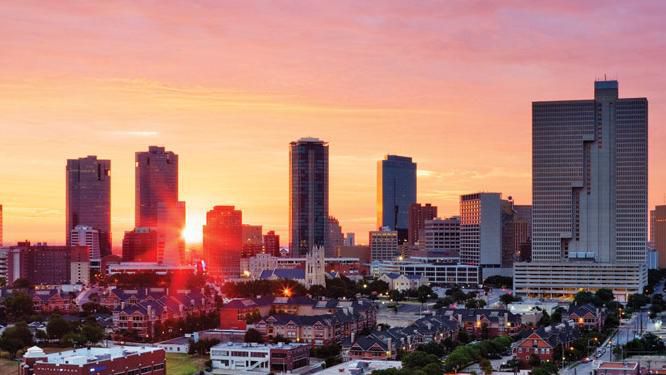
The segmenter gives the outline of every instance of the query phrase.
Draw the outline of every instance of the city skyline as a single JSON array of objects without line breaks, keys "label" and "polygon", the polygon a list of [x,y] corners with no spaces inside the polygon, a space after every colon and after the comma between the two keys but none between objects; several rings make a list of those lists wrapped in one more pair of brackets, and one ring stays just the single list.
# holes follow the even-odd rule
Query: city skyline
[{"label": "city skyline", "polygon": [[[438,206],[442,217],[455,216],[460,195],[477,191],[500,191],[522,204],[531,204],[530,113],[531,101],[589,97],[589,83],[596,78],[619,78],[624,97],[647,96],[650,100],[649,208],[662,202],[666,173],[656,161],[666,158],[666,150],[656,146],[666,140],[663,86],[664,32],[660,17],[666,5],[648,1],[627,9],[620,3],[563,3],[508,5],[499,4],[435,6],[330,4],[327,12],[304,4],[299,17],[280,7],[263,9],[263,22],[231,22],[230,17],[245,19],[257,14],[252,6],[228,5],[206,9],[185,5],[170,5],[158,10],[130,3],[57,6],[26,2],[0,4],[3,36],[1,61],[6,68],[0,75],[0,126],[3,141],[0,150],[0,202],[4,207],[4,244],[25,240],[65,243],[65,182],[61,175],[66,159],[92,155],[113,162],[111,223],[115,248],[134,224],[133,155],[149,145],[162,145],[180,155],[180,200],[187,202],[188,226],[202,226],[206,211],[216,205],[234,205],[243,211],[245,221],[272,229],[288,242],[288,142],[308,135],[330,142],[330,214],[338,218],[345,232],[356,232],[361,243],[375,226],[375,165],[386,153],[411,156],[419,164],[418,200]],[[636,22],[616,24],[619,17],[631,17]],[[636,58],[641,58],[641,70],[633,67]],[[420,19],[419,26],[410,24],[409,19]],[[54,15],[46,20],[44,8]],[[545,16],[549,22],[535,21]]]}]

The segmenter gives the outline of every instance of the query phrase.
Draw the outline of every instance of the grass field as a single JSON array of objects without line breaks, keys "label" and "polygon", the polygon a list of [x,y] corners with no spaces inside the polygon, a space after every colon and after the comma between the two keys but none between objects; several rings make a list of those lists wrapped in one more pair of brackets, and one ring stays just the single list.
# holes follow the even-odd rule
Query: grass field
[{"label": "grass field", "polygon": [[18,375],[18,363],[17,361],[13,361],[6,359],[0,359],[0,374],[7,375]]},{"label": "grass field", "polygon": [[172,375],[192,375],[197,373],[204,368],[204,364],[207,358],[192,357],[186,354],[166,353],[167,365],[167,374]]}]

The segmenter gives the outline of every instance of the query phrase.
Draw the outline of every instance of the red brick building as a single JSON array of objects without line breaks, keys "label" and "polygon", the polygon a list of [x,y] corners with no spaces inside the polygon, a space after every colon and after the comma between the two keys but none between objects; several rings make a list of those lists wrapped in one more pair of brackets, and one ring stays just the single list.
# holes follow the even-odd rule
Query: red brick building
[{"label": "red brick building", "polygon": [[533,332],[526,337],[519,341],[513,350],[514,356],[521,363],[528,363],[532,355],[537,356],[542,362],[558,360],[554,356],[556,348],[567,348],[580,336],[580,332],[576,326],[567,323],[563,323],[556,326],[543,327]]},{"label": "red brick building", "polygon": [[82,348],[47,355],[41,348],[35,346],[27,350],[19,367],[19,375],[88,375],[92,374],[101,375],[132,374],[166,375],[165,351],[161,348],[155,347],[136,347],[120,346],[108,348]]}]

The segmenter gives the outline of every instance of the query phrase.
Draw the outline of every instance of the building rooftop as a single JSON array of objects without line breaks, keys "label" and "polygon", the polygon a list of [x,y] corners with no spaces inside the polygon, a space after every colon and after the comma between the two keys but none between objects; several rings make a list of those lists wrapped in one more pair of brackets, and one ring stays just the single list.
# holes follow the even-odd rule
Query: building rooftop
[{"label": "building rooftop", "polygon": [[[323,370],[317,373],[319,375],[339,375],[365,373],[369,373],[376,370],[383,370],[393,368],[398,369],[402,368],[402,364],[400,361],[378,360],[355,360],[342,363]],[[363,368],[363,372],[359,371]]]},{"label": "building rooftop", "polygon": [[639,363],[635,362],[602,362],[599,366],[598,368],[601,369],[607,370],[611,369],[622,370],[636,370]]},{"label": "building rooftop", "polygon": [[146,346],[137,347],[131,346],[114,346],[116,347],[102,348],[93,347],[87,348],[82,348],[45,355],[42,349],[38,347],[31,347],[26,353],[25,357],[30,358],[41,357],[45,357],[47,360],[38,361],[54,364],[63,364],[82,365],[95,362],[109,360],[113,360],[137,354],[141,354],[164,350],[160,347]]},{"label": "building rooftop", "polygon": [[216,345],[211,348],[211,352],[213,350],[236,349],[246,349],[250,348],[257,349],[263,349],[267,350],[274,349],[292,349],[303,346],[309,344],[297,343],[285,343],[269,344],[247,343],[233,343],[229,342],[227,343],[221,343]]}]

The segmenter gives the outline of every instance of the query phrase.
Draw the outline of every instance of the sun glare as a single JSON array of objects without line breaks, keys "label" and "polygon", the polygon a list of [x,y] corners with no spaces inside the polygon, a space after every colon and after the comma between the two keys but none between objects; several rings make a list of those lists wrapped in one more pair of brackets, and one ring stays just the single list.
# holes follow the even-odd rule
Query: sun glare
[{"label": "sun glare", "polygon": [[182,237],[186,243],[201,243],[203,239],[203,226],[204,222],[203,218],[197,217],[189,217],[188,215],[186,226],[182,232]]}]

